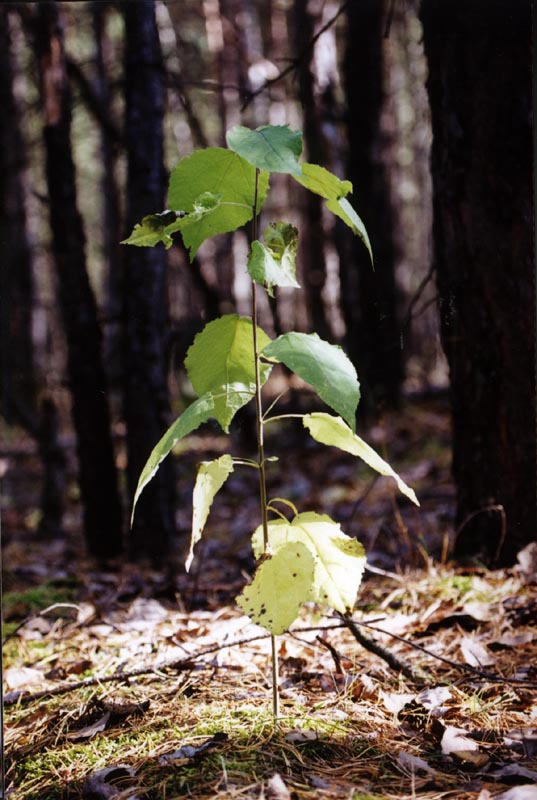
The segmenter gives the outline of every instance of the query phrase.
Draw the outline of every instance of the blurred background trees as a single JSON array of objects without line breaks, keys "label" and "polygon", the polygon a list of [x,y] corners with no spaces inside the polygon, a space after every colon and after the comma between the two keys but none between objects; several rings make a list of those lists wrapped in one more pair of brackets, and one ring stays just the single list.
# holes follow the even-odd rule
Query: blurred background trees
[{"label": "blurred background trees", "polygon": [[[299,278],[306,292],[282,291],[261,306],[261,322],[268,332],[313,329],[344,346],[357,368],[363,387],[362,412],[373,422],[414,395],[446,390],[450,377],[440,341],[437,294],[442,318],[442,341],[448,355],[454,416],[455,457],[461,553],[483,555],[483,539],[498,533],[496,505],[505,513],[503,560],[512,560],[518,548],[533,539],[535,452],[533,357],[534,290],[531,277],[531,151],[526,20],[516,24],[515,15],[529,14],[529,3],[494,2],[490,16],[478,0],[448,4],[424,0],[421,15],[418,1],[369,0],[341,3],[330,0],[134,0],[128,3],[82,2],[9,3],[0,5],[1,69],[0,140],[1,326],[1,412],[6,425],[19,425],[37,441],[43,464],[42,535],[60,533],[68,438],[75,433],[86,546],[93,556],[106,557],[122,552],[131,498],[140,468],[174,415],[191,400],[179,366],[194,335],[206,320],[235,308],[247,314],[250,288],[242,270],[247,243],[241,231],[205,243],[192,265],[179,245],[171,250],[123,248],[118,244],[145,213],[165,208],[167,175],[179,158],[202,146],[221,146],[231,125],[287,124],[304,132],[305,157],[354,182],[353,202],[370,232],[377,264],[372,272],[361,249],[315,200],[277,177],[262,224],[285,215],[300,227]],[[175,544],[174,468],[170,461],[143,495],[129,555],[164,560]],[[507,44],[497,44],[504,21],[510,33]],[[519,493],[503,491],[504,483],[521,487]],[[483,527],[474,536],[469,518]],[[435,217],[433,264],[433,188]]]}]

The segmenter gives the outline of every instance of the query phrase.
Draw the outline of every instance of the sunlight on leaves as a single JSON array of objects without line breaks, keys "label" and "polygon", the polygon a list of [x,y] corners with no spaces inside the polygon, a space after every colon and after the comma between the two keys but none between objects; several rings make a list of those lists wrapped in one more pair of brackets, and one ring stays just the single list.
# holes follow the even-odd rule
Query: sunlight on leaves
[{"label": "sunlight on leaves", "polygon": [[210,462],[204,462],[199,466],[193,494],[193,513],[191,539],[189,551],[185,563],[185,570],[189,571],[194,555],[194,547],[201,538],[205,524],[207,520],[214,497],[224,484],[229,476],[233,471],[234,465],[232,456],[226,454]]},{"label": "sunlight on leaves", "polygon": [[[290,542],[299,542],[306,546],[314,560],[315,571],[308,593],[302,597],[303,603],[307,600],[329,606],[342,613],[352,611],[362,578],[366,560],[364,548],[357,540],[348,536],[341,530],[340,525],[326,515],[321,515],[314,512],[305,512],[295,516],[291,522],[281,519],[269,523],[268,530],[270,547],[276,554]],[[260,525],[251,537],[255,557],[259,558],[263,552],[263,531]]]},{"label": "sunlight on leaves", "polygon": [[[229,314],[212,321],[195,338],[187,353],[185,364],[189,378],[195,391],[199,396],[211,391],[215,395],[213,416],[217,419],[224,431],[228,432],[230,423],[236,412],[255,395],[255,358],[253,342],[253,324],[250,318]],[[271,341],[261,328],[257,328],[258,346],[262,348]],[[270,365],[262,365],[260,371],[261,383],[266,382],[271,370]]]},{"label": "sunlight on leaves", "polygon": [[281,126],[262,126],[254,130],[238,125],[227,131],[226,140],[229,148],[237,153],[255,167],[271,172],[292,174],[298,176],[302,174],[302,169],[297,160],[302,151],[302,134],[297,131],[292,131],[287,125]]},{"label": "sunlight on leaves", "polygon": [[356,371],[352,363],[340,347],[329,343],[319,338],[318,334],[309,334],[290,332],[280,336],[264,348],[263,356],[281,362],[312,386],[322,400],[342,416],[354,431],[355,425],[355,415],[360,396],[360,388]]},{"label": "sunlight on leaves", "polygon": [[371,447],[350,429],[343,419],[321,412],[317,412],[303,416],[303,424],[309,431],[311,436],[320,443],[335,447],[359,457],[372,468],[380,474],[394,479],[400,491],[419,507],[419,502],[414,492],[398,475],[387,462],[382,459]]},{"label": "sunlight on leaves", "polygon": [[309,595],[314,578],[315,564],[312,554],[304,544],[296,540],[284,543],[275,554],[267,558],[258,568],[251,584],[245,588],[237,600],[239,607],[255,622],[275,635],[283,633],[295,620],[304,601]]},{"label": "sunlight on leaves", "polygon": [[372,264],[373,260],[372,247],[364,224],[354,209],[346,198],[347,193],[354,191],[352,184],[349,180],[342,181],[323,167],[314,164],[304,163],[302,167],[302,176],[292,175],[299,183],[310,191],[326,199],[328,209],[337,216],[361,239],[368,251]]}]

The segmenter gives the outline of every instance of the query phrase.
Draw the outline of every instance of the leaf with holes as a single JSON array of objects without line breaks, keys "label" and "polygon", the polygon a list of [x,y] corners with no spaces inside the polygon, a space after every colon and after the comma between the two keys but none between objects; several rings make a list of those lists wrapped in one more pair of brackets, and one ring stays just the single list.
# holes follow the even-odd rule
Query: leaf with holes
[{"label": "leaf with holes", "polygon": [[237,600],[239,607],[256,623],[276,635],[284,632],[295,620],[304,601],[308,599],[314,578],[315,568],[314,559],[309,550],[302,542],[293,541],[285,544],[274,554],[264,560],[258,567],[251,584],[245,588]]},{"label": "leaf with holes", "polygon": [[276,222],[269,225],[264,233],[264,243],[257,241],[252,242],[250,255],[247,264],[248,273],[257,282],[265,286],[269,294],[273,296],[273,286],[299,288],[299,284],[296,280],[296,256],[298,237],[298,231],[294,226],[283,222]]},{"label": "leaf with holes", "polygon": [[[290,543],[301,543],[308,549],[314,560],[315,570],[309,596],[304,596],[303,601],[308,600],[330,606],[343,614],[352,610],[362,578],[366,560],[364,548],[357,540],[348,536],[341,530],[340,525],[326,515],[320,515],[314,512],[306,512],[297,515],[291,522],[281,519],[270,522],[268,528],[269,547],[277,554]],[[263,553],[263,531],[261,525],[254,533],[252,539],[254,554],[258,559]]]},{"label": "leaf with holes", "polygon": [[193,516],[190,548],[185,563],[185,570],[189,571],[194,555],[194,547],[200,539],[214,498],[234,469],[233,457],[226,454],[210,462],[204,462],[199,466],[193,495]]}]

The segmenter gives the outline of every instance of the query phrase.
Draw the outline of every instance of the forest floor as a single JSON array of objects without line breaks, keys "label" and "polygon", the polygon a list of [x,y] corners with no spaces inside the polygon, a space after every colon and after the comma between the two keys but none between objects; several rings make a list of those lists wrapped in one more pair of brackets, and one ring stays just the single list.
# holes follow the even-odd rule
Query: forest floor
[{"label": "forest floor", "polygon": [[[3,453],[5,751],[7,796],[16,800],[107,800],[169,800],[173,798],[265,800],[393,800],[403,798],[429,800],[537,800],[537,571],[529,553],[511,570],[487,570],[480,565],[454,566],[449,559],[454,540],[453,491],[449,474],[449,417],[443,400],[409,404],[362,433],[416,491],[422,505],[416,509],[396,494],[390,480],[375,477],[349,457],[286,433],[286,453],[276,478],[270,477],[270,494],[290,498],[300,509],[326,512],[365,544],[369,565],[351,623],[308,605],[290,631],[278,638],[281,711],[273,722],[270,682],[270,638],[232,603],[253,570],[248,535],[258,523],[259,510],[250,473],[234,473],[216,500],[190,576],[175,560],[166,570],[138,564],[97,564],[84,556],[76,487],[71,488],[64,537],[42,541],[37,534],[38,469],[33,445],[14,437]],[[179,498],[177,520],[183,553],[187,547],[195,463],[221,454],[230,444],[212,432],[191,438],[177,465]]]}]

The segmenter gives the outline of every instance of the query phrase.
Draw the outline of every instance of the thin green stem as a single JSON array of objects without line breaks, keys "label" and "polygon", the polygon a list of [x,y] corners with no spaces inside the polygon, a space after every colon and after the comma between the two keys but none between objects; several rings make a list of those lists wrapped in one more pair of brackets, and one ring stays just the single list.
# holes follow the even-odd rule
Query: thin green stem
[{"label": "thin green stem", "polygon": [[[257,285],[252,279],[252,304],[253,344],[255,363],[255,383],[256,429],[258,449],[259,482],[260,502],[262,522],[264,553],[267,554],[269,550],[268,521],[267,492],[266,485],[263,414],[261,387],[262,389],[260,366],[261,362],[257,331],[257,319],[258,315],[257,300]],[[275,722],[280,714],[278,684],[278,659],[277,644],[275,635],[271,633],[272,667],[272,683],[273,715]],[[257,208],[259,177],[259,169],[256,167],[252,228],[252,241],[257,240],[257,218],[258,212]]]},{"label": "thin green stem", "polygon": [[296,418],[301,419],[306,415],[303,414],[285,414],[281,415],[270,417],[264,419],[264,424],[276,421]]}]

